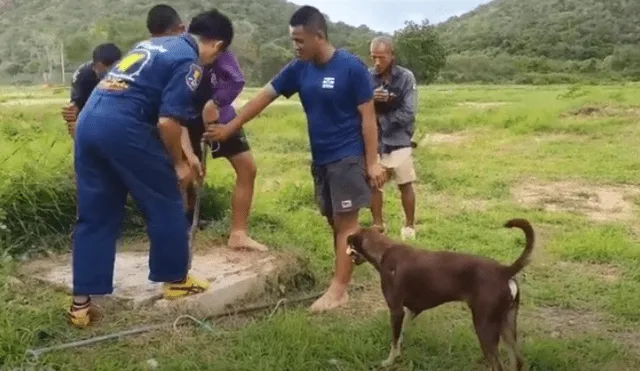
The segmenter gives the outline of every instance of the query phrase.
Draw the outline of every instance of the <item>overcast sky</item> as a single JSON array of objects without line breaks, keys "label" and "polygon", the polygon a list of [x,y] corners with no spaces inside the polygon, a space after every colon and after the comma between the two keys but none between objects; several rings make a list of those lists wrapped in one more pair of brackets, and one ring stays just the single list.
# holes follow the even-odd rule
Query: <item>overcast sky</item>
[{"label": "overcast sky", "polygon": [[316,7],[321,11],[329,16],[332,21],[341,21],[354,26],[365,24],[374,30],[390,32],[402,28],[406,19],[419,23],[426,18],[433,24],[441,22],[452,16],[465,13],[484,3],[488,3],[491,0],[293,0],[294,3],[301,5],[311,5]]}]

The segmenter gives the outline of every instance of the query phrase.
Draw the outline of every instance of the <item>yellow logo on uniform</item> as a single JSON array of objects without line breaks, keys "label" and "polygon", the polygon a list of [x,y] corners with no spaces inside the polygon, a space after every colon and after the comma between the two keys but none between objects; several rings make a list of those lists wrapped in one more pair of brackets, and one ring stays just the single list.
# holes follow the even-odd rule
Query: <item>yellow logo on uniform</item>
[{"label": "yellow logo on uniform", "polygon": [[186,83],[190,90],[195,91],[198,87],[201,81],[203,73],[203,70],[201,66],[194,64],[192,64],[186,77]]},{"label": "yellow logo on uniform", "polygon": [[151,54],[148,50],[140,49],[135,49],[123,57],[112,69],[109,73],[108,76],[115,79],[125,80],[131,82],[135,81],[135,79],[141,72],[152,58]]},{"label": "yellow logo on uniform", "polygon": [[119,62],[117,66],[117,70],[120,72],[125,72],[129,69],[135,64],[139,62],[143,59],[146,58],[146,53],[138,52],[139,53],[134,52],[134,53],[128,55]]}]

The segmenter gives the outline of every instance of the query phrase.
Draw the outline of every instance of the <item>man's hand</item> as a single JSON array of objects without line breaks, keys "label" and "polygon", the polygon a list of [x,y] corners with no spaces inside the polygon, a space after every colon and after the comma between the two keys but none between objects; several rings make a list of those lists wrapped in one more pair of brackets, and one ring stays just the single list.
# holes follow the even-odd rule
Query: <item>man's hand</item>
[{"label": "man's hand", "polygon": [[188,155],[187,162],[191,170],[195,176],[197,182],[201,184],[204,178],[206,170],[202,165],[202,164],[199,158],[194,154],[193,154],[189,156]]},{"label": "man's hand", "polygon": [[367,167],[367,174],[369,178],[370,186],[380,189],[383,187],[387,180],[387,170],[379,164],[377,163]]},{"label": "man's hand", "polygon": [[188,162],[184,161],[180,161],[175,167],[176,173],[179,181],[179,185],[182,190],[186,189],[194,180],[194,173]]},{"label": "man's hand", "polygon": [[67,122],[75,122],[77,119],[78,112],[78,108],[74,103],[70,103],[68,104],[62,108],[62,112],[61,112],[63,119]]},{"label": "man's hand", "polygon": [[73,137],[75,136],[76,123],[78,112],[77,106],[73,103],[69,103],[69,104],[63,107],[61,112],[62,118],[66,121],[69,135]]},{"label": "man's hand", "polygon": [[233,127],[230,123],[225,125],[217,124],[212,124],[208,125],[204,134],[204,138],[208,141],[214,141],[223,142],[230,138],[235,132]]},{"label": "man's hand", "polygon": [[70,122],[67,122],[68,132],[71,137],[75,137],[76,122],[74,121]]},{"label": "man's hand", "polygon": [[388,102],[390,97],[388,90],[384,89],[381,87],[375,90],[374,91],[374,100],[377,102]]}]

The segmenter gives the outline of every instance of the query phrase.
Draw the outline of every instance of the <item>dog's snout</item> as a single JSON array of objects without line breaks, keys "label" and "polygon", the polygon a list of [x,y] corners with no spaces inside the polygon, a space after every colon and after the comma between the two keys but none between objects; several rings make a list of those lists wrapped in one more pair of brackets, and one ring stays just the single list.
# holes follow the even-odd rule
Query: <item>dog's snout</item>
[{"label": "dog's snout", "polygon": [[354,249],[350,246],[348,246],[346,250],[347,255],[349,255],[352,261],[355,265],[359,265],[363,263],[365,260],[363,256],[361,255]]},{"label": "dog's snout", "polygon": [[354,245],[356,236],[355,234],[352,234],[347,237],[347,243],[349,246],[350,247]]}]

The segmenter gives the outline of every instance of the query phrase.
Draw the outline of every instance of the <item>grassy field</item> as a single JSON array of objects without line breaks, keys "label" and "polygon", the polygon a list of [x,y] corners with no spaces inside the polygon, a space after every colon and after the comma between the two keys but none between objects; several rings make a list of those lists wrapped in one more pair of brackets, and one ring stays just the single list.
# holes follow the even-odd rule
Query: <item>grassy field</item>
[{"label": "grassy field", "polygon": [[[640,85],[604,87],[588,86],[525,87],[435,86],[421,89],[415,154],[418,177],[418,247],[478,253],[511,263],[522,251],[523,235],[500,227],[508,218],[527,217],[539,235],[533,262],[522,279],[523,307],[519,319],[519,332],[529,370],[640,370],[640,258],[638,216],[640,194]],[[57,114],[68,93],[63,89],[0,89],[0,260],[0,369],[12,370],[25,366],[25,350],[110,332],[141,324],[172,320],[147,310],[133,311],[114,308],[108,322],[95,329],[79,331],[66,326],[63,315],[68,297],[18,275],[19,262],[31,253],[64,251],[74,216],[71,143]],[[68,370],[142,370],[150,368],[147,360],[156,360],[159,370],[360,370],[374,368],[386,357],[390,341],[388,315],[372,267],[358,266],[354,278],[365,289],[353,292],[350,305],[331,314],[311,316],[305,306],[289,307],[270,317],[268,313],[217,322],[212,331],[197,326],[154,333],[92,347],[50,353],[37,366]],[[325,287],[333,266],[332,236],[314,207],[306,126],[301,107],[294,103],[275,105],[246,128],[260,169],[251,223],[253,234],[276,250],[306,257],[320,289]],[[449,304],[424,313],[407,335],[405,352],[394,370],[481,370],[480,353],[467,308],[460,304]],[[206,234],[208,239],[224,241],[228,219],[228,201],[234,178],[230,166],[222,161],[209,161],[207,213],[218,221]],[[384,214],[391,233],[397,237],[403,220],[397,189],[389,184]],[[139,233],[140,224],[133,207],[128,223],[130,233]],[[365,211],[361,218],[363,224],[371,223],[370,213]]]}]

